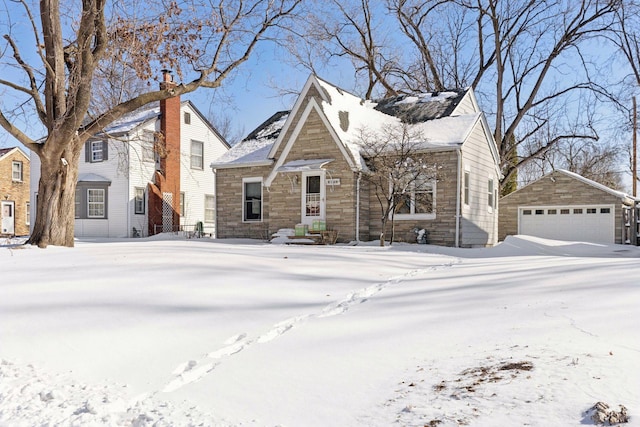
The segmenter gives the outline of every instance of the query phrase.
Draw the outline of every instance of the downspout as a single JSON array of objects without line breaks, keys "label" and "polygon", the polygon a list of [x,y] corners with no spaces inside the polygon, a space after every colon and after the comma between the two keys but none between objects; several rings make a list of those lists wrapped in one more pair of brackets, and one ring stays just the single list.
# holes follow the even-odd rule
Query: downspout
[{"label": "downspout", "polygon": [[356,211],[355,232],[356,242],[359,243],[360,241],[359,237],[360,221],[360,186],[362,173],[358,171],[357,175],[356,194]]},{"label": "downspout", "polygon": [[461,195],[461,174],[462,162],[461,149],[457,147],[456,151],[457,157],[457,182],[456,205],[456,216],[455,243],[455,248],[460,247],[460,231]]},{"label": "downspout", "polygon": [[214,224],[214,235],[210,236],[217,239],[218,231],[218,202],[217,181],[217,169],[212,168],[212,172],[214,176],[214,207],[215,211]]}]

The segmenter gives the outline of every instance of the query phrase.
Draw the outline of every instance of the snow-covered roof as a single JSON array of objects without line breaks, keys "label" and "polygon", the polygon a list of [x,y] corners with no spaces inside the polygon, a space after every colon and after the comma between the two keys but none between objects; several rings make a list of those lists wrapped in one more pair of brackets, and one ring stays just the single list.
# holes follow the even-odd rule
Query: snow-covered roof
[{"label": "snow-covered roof", "polygon": [[278,172],[291,172],[308,171],[321,169],[325,165],[331,162],[336,159],[314,159],[312,160],[296,160],[288,162],[278,168]]},{"label": "snow-covered roof", "polygon": [[156,105],[157,106],[148,106],[125,115],[108,126],[104,129],[103,133],[108,134],[121,134],[129,132],[144,123],[151,120],[156,120],[160,114],[160,107]]},{"label": "snow-covered roof", "polygon": [[93,173],[86,173],[84,174],[80,174],[78,177],[78,182],[106,182],[111,183],[110,179],[100,175]]},{"label": "snow-covered roof", "polygon": [[400,118],[407,123],[417,123],[449,116],[465,95],[468,90],[456,90],[428,93],[423,93],[415,95],[404,95],[383,99],[377,102],[375,109]]},{"label": "snow-covered roof", "polygon": [[627,199],[634,200],[633,197],[623,192],[612,189],[602,184],[582,176],[576,173],[567,170],[561,169],[557,169],[556,171],[578,180],[586,184],[608,193],[622,199]]},{"label": "snow-covered roof", "polygon": [[216,160],[211,165],[212,168],[228,168],[240,165],[246,166],[251,165],[269,164],[272,162],[268,158],[268,154],[281,132],[289,115],[289,111],[281,111],[276,113],[260,125],[245,138]]},{"label": "snow-covered roof", "polygon": [[[419,149],[453,149],[462,145],[482,113],[454,116],[450,115],[468,91],[462,90],[395,97],[379,101],[365,100],[315,76],[310,76],[292,112],[296,114],[307,89],[314,84],[322,96],[317,104],[331,127],[335,137],[356,163],[356,167],[360,169],[366,168],[361,157],[362,141],[362,131],[380,135],[387,130],[407,124],[411,125],[411,131],[422,138],[419,145]],[[289,112],[279,112],[267,120],[238,144],[212,164],[212,168],[223,168],[273,163],[273,159],[278,145],[284,142],[281,133],[284,126],[293,126]]]}]

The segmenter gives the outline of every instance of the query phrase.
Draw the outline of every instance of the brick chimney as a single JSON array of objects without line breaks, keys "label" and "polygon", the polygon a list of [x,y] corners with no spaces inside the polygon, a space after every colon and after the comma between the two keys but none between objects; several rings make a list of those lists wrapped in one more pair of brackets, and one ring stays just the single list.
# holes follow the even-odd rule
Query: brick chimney
[{"label": "brick chimney", "polygon": [[[156,150],[160,158],[160,171],[156,171],[155,184],[149,183],[149,236],[160,231],[160,226],[156,229],[155,225],[163,225],[162,229],[166,232],[170,221],[172,230],[177,230],[180,224],[180,128],[181,124],[180,97],[176,96],[160,101],[160,129],[163,137],[157,142]],[[173,79],[169,70],[162,70],[163,78],[160,84],[160,90],[166,90],[170,91],[177,86]]]}]

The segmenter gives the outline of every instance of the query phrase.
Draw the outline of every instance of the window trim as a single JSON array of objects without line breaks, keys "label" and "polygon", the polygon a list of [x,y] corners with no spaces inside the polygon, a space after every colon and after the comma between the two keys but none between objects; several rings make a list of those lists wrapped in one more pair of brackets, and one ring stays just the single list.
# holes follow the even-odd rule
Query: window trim
[{"label": "window trim", "polygon": [[[24,180],[23,161],[13,160],[12,163],[12,182],[23,182]],[[19,175],[18,179],[16,179],[15,174],[17,171]],[[14,170],[15,165],[16,166],[18,167],[18,171]]]},{"label": "window trim", "polygon": [[31,215],[30,206],[30,201],[26,201],[28,202],[25,202],[25,225],[30,225],[30,219]]},{"label": "window trim", "polygon": [[[77,183],[75,197],[75,220],[97,220],[108,219],[108,213],[109,193],[108,188],[110,185],[110,181],[81,181]],[[89,216],[89,190],[101,190],[103,193],[103,216]],[[90,202],[93,203],[100,203],[98,202]]]},{"label": "window trim", "polygon": [[424,184],[429,184],[431,188],[432,200],[432,212],[428,213],[415,213],[415,197],[416,199],[415,183],[416,182],[412,183],[412,188],[410,192],[410,196],[411,204],[410,209],[411,213],[390,213],[395,220],[414,220],[418,219],[427,220],[432,220],[436,218],[436,201],[437,187],[435,178],[430,180],[426,180]]},{"label": "window trim", "polygon": [[465,207],[470,207],[470,168],[469,170],[466,166],[463,175],[463,203]]},{"label": "window trim", "polygon": [[[87,219],[102,219],[106,218],[106,190],[102,188],[87,188],[86,191],[87,199],[86,197]],[[91,215],[91,204],[102,208],[102,213],[99,215]],[[91,192],[99,192],[102,196],[102,201],[91,201]]]},{"label": "window trim", "polygon": [[140,157],[142,162],[149,163],[155,163],[156,159],[155,152],[155,132],[148,130],[143,130],[140,139],[140,151],[141,149]]},{"label": "window trim", "polygon": [[489,213],[494,213],[496,205],[496,190],[495,181],[493,177],[489,177],[487,183],[487,209]]},{"label": "window trim", "polygon": [[[133,197],[134,204],[134,215],[144,215],[146,212],[146,192],[144,187],[134,187],[134,199]],[[138,193],[141,192],[141,195]]]},{"label": "window trim", "polygon": [[[215,200],[215,196],[212,194],[205,194],[204,197],[204,222],[207,223],[215,223],[216,217]],[[212,207],[207,207],[207,200],[211,200],[213,205]],[[208,213],[212,215],[212,218],[208,219],[207,216]]]},{"label": "window trim", "polygon": [[[190,149],[190,168],[197,170],[204,170],[204,142],[196,140],[191,140]],[[194,144],[199,145],[201,149],[199,154],[194,154]],[[199,160],[200,165],[194,164],[194,158]]]},{"label": "window trim", "polygon": [[[242,223],[258,223],[263,222],[264,214],[263,216],[264,210],[263,208],[264,204],[264,196],[263,177],[249,177],[247,178],[243,178],[242,183]],[[248,219],[246,213],[246,184],[251,183],[260,183],[260,213],[258,219]]]}]

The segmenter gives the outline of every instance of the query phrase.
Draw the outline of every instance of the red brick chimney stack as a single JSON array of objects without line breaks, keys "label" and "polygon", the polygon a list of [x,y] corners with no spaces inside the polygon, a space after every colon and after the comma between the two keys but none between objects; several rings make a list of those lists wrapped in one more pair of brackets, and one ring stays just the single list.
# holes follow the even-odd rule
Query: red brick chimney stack
[{"label": "red brick chimney stack", "polygon": [[[163,223],[162,212],[162,201],[167,193],[172,194],[173,228],[176,232],[180,224],[180,128],[181,124],[180,97],[174,96],[160,101],[160,129],[164,139],[164,145],[157,151],[160,155],[160,172],[156,174],[155,184],[152,190],[156,197],[153,202],[150,197],[149,234],[155,234],[151,227]],[[162,70],[163,78],[160,84],[160,90],[171,90],[178,85],[172,80],[171,70]]]}]

